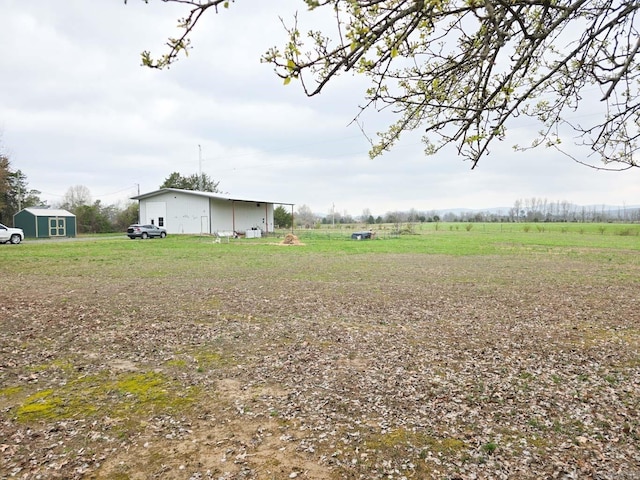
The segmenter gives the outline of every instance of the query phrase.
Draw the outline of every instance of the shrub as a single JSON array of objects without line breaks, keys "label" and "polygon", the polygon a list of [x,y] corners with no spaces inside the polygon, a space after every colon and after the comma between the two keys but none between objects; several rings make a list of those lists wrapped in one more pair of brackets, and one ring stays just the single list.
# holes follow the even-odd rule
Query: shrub
[{"label": "shrub", "polygon": [[497,444],[493,442],[490,442],[483,445],[482,448],[486,453],[490,455],[493,454],[498,447],[498,445]]}]

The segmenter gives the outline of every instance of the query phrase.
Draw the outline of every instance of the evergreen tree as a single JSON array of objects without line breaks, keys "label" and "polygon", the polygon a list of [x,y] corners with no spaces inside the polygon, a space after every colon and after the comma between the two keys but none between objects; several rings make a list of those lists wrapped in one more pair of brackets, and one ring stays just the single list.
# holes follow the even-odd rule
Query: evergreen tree
[{"label": "evergreen tree", "polygon": [[217,193],[221,191],[218,188],[219,182],[216,182],[205,173],[198,174],[194,174],[187,176],[183,176],[178,172],[172,172],[158,188],[170,188]]}]

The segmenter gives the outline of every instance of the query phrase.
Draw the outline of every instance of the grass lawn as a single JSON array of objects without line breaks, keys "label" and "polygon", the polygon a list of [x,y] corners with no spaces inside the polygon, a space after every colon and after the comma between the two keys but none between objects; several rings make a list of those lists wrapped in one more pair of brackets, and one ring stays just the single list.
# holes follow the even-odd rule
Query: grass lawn
[{"label": "grass lawn", "polygon": [[303,245],[281,246],[281,238],[241,239],[219,244],[204,236],[178,236],[142,241],[118,236],[56,241],[27,240],[21,245],[0,245],[0,395],[0,478],[189,479],[308,479],[640,478],[640,225],[443,224],[418,224],[413,235],[396,236],[381,228],[375,240],[351,241],[349,229],[296,231]]}]

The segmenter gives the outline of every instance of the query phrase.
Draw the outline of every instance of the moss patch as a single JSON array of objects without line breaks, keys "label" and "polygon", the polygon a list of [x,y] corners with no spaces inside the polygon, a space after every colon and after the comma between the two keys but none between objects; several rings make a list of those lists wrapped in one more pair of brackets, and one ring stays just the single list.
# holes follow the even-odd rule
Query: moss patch
[{"label": "moss patch", "polygon": [[9,386],[11,387],[7,387],[0,389],[0,396],[9,397],[13,397],[23,392],[23,387],[21,386]]},{"label": "moss patch", "polygon": [[129,418],[161,413],[181,409],[193,402],[198,392],[194,387],[183,388],[162,374],[154,372],[145,373],[124,373],[115,377],[104,374],[77,378],[58,388],[39,391],[27,397],[24,402],[15,408],[15,414],[18,421],[25,422],[40,420],[60,420],[70,418],[82,418],[94,416],[101,412],[112,418]]},{"label": "moss patch", "polygon": [[[437,478],[438,473],[434,469],[437,465],[429,461],[429,458],[438,458],[440,462],[456,461],[461,463],[468,455],[469,446],[462,440],[451,437],[436,437],[423,432],[417,432],[404,428],[399,428],[383,433],[372,433],[365,436],[359,452],[363,452],[355,469],[365,474],[368,472],[375,471],[390,478],[393,472],[401,472],[401,478]],[[354,466],[347,463],[346,471],[354,469]]]},{"label": "moss patch", "polygon": [[390,432],[373,436],[368,438],[366,443],[369,448],[382,451],[402,447],[408,447],[419,450],[429,450],[435,453],[450,454],[459,452],[466,449],[467,445],[461,440],[454,438],[438,438],[427,435],[423,433],[413,432],[403,428],[399,428]]}]

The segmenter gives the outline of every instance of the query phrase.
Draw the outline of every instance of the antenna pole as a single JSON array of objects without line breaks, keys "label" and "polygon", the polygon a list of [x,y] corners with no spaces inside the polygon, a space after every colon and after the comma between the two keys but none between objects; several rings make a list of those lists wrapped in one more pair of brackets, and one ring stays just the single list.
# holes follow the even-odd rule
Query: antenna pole
[{"label": "antenna pole", "polygon": [[200,143],[198,146],[199,152],[199,170],[198,187],[201,191],[202,189],[202,151]]}]

